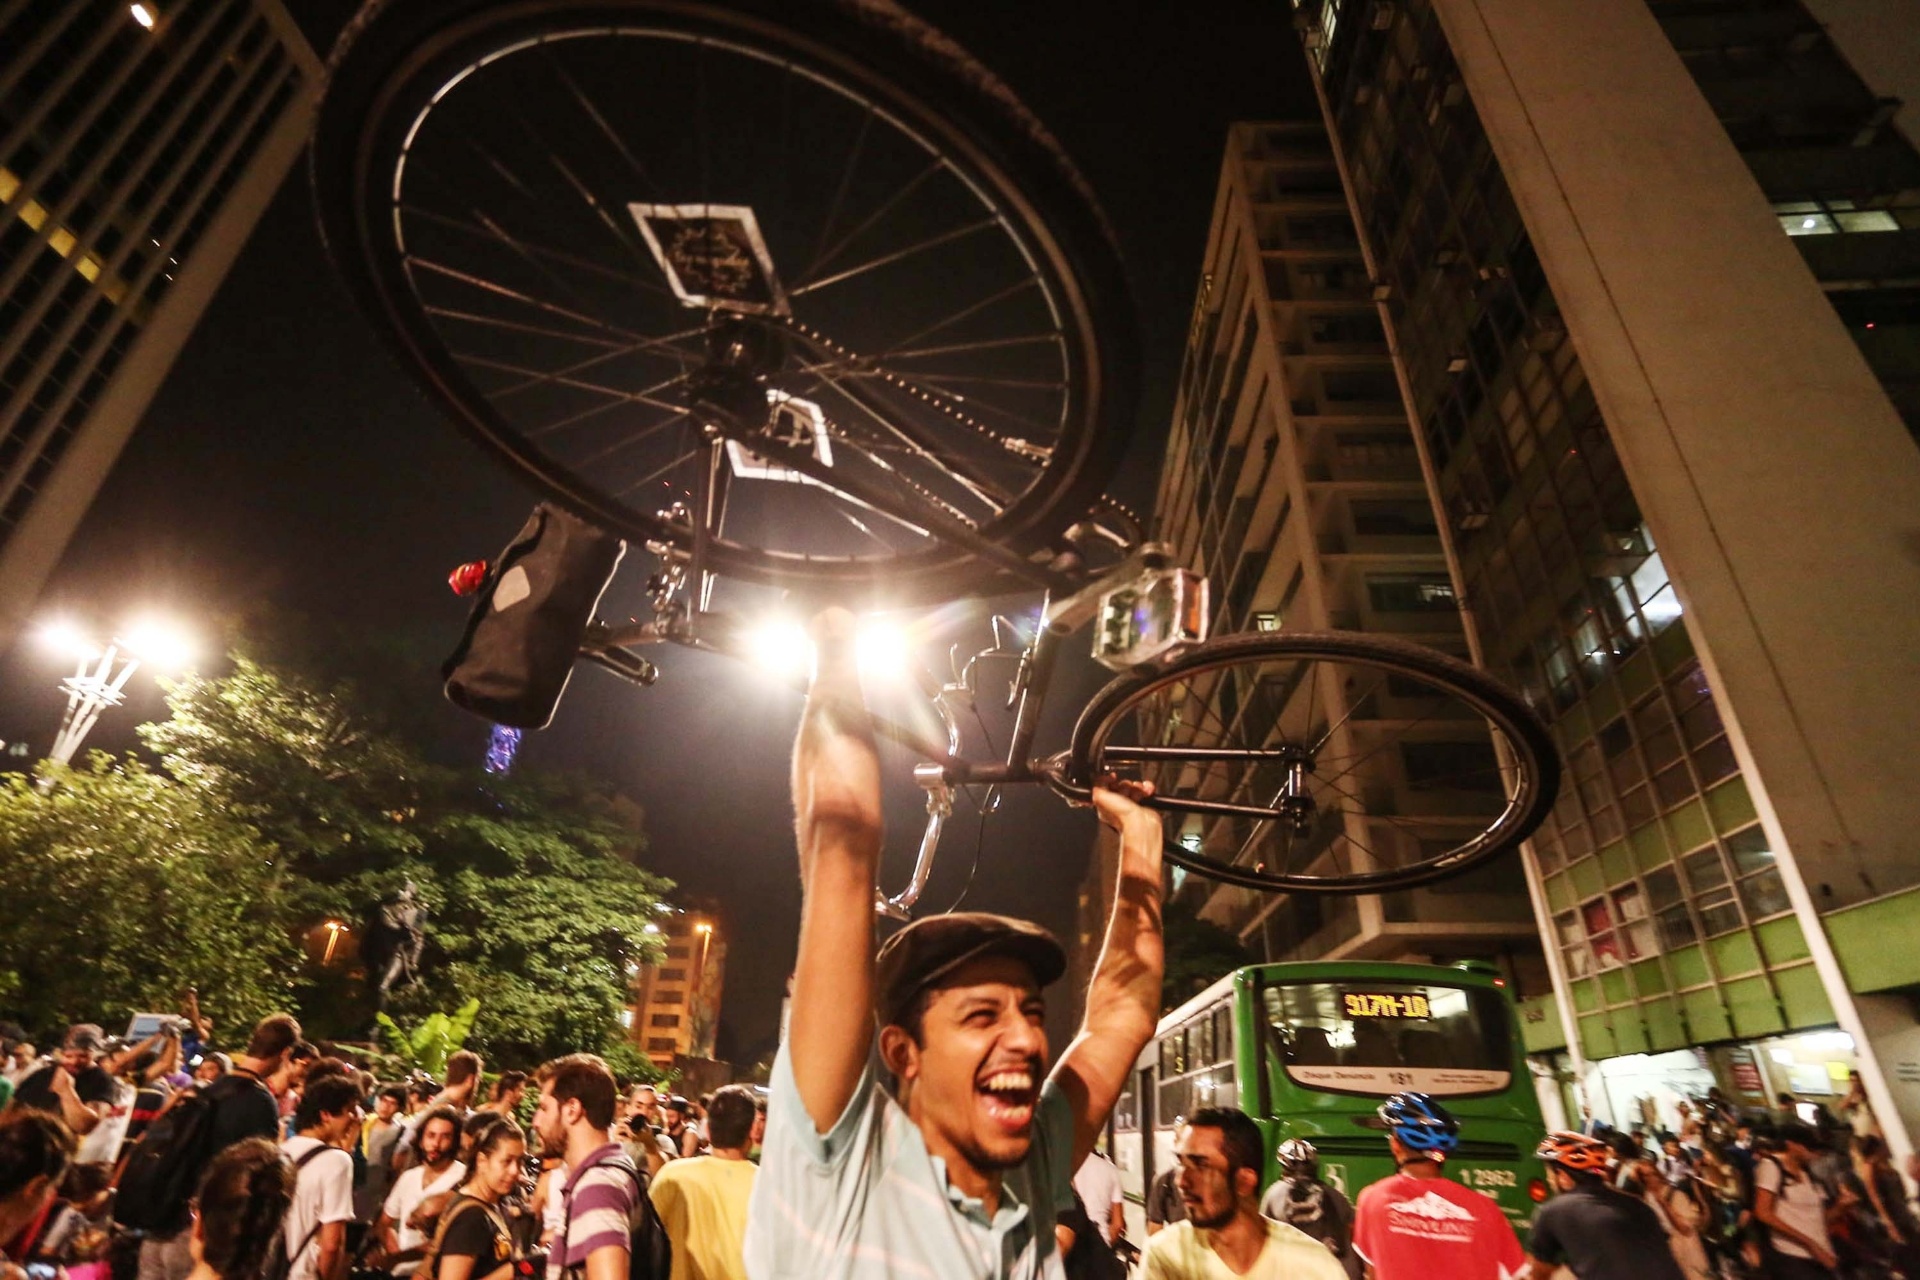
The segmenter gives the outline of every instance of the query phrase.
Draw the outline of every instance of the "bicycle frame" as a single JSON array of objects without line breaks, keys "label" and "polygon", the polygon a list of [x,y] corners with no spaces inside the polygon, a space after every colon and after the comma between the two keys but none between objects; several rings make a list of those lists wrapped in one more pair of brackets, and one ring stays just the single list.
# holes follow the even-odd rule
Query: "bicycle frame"
[{"label": "bicycle frame", "polygon": [[[1121,562],[1081,582],[1063,597],[1046,596],[1033,638],[1015,657],[998,646],[975,654],[953,682],[942,683],[922,666],[914,674],[940,717],[945,731],[944,745],[883,717],[869,714],[875,732],[924,757],[914,770],[915,781],[927,794],[927,820],[907,885],[895,895],[876,889],[876,912],[894,919],[907,920],[929,881],[945,822],[952,814],[953,789],[964,786],[1044,783],[1072,803],[1087,803],[1093,780],[1070,777],[1064,753],[1037,759],[1031,753],[1062,641],[1092,622],[1108,595],[1171,563],[1167,546],[1147,542],[1133,549]],[[595,623],[582,646],[582,656],[635,683],[652,684],[658,670],[631,647],[655,643],[673,643],[746,660],[735,623],[724,615],[681,608],[676,598],[692,575],[703,603],[711,585],[703,573],[688,574],[688,561],[677,561],[654,580],[655,621],[617,628]],[[974,696],[972,673],[977,663],[990,657],[1017,662],[1009,700],[1015,711],[1014,727],[1003,758],[989,763],[962,757],[958,705]]]}]

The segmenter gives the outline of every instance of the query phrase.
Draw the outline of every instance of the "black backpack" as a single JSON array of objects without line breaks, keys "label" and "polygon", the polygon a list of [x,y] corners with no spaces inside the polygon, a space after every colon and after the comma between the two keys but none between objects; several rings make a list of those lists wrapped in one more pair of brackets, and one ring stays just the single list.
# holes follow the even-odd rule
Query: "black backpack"
[{"label": "black backpack", "polygon": [[[635,1203],[629,1215],[629,1280],[669,1280],[672,1269],[672,1249],[670,1239],[650,1197],[647,1178],[641,1173],[626,1154],[623,1152],[588,1165],[586,1169],[601,1167],[621,1170],[632,1180],[636,1188]],[[571,1219],[571,1201],[569,1196],[566,1219],[559,1237],[564,1247],[570,1235]],[[584,1262],[575,1265],[570,1257],[568,1271],[580,1277],[584,1277]]]},{"label": "black backpack", "polygon": [[198,1091],[180,1098],[149,1126],[128,1157],[118,1184],[113,1217],[121,1226],[161,1236],[172,1236],[188,1224],[188,1207],[204,1169],[212,1158],[214,1103]]}]

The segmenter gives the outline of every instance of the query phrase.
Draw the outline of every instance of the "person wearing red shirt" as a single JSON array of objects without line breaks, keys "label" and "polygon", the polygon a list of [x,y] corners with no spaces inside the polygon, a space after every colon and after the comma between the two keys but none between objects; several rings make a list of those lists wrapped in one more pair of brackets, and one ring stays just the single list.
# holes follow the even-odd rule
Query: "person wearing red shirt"
[{"label": "person wearing red shirt", "polygon": [[1364,1189],[1355,1208],[1354,1248],[1366,1264],[1366,1280],[1513,1280],[1525,1273],[1529,1261],[1512,1227],[1494,1200],[1445,1177],[1443,1163],[1458,1141],[1458,1122],[1437,1102],[1425,1093],[1407,1092],[1388,1097],[1367,1126],[1384,1130],[1399,1172]]}]

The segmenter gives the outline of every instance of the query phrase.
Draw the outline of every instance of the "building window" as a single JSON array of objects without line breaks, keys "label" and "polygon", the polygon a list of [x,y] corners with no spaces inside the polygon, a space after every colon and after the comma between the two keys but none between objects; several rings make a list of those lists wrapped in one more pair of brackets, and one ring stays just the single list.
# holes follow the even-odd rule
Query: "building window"
[{"label": "building window", "polygon": [[660,991],[655,993],[653,999],[654,1003],[666,1005],[671,1004],[680,1004],[684,1002],[684,993],[680,991]]},{"label": "building window", "polygon": [[659,975],[659,980],[664,983],[680,983],[686,981],[686,969],[662,969]]},{"label": "building window", "polygon": [[665,1052],[669,1053],[677,1051],[678,1046],[676,1041],[669,1037],[650,1037],[647,1041],[647,1051],[652,1052]]},{"label": "building window", "polygon": [[1618,931],[1629,959],[1634,959],[1653,954],[1655,949],[1653,922],[1649,919],[1646,901],[1639,886],[1630,884],[1612,892],[1613,915],[1618,923]]},{"label": "building window", "polygon": [[1366,582],[1370,603],[1375,612],[1391,613],[1452,612],[1456,610],[1456,600],[1450,580],[1444,575],[1368,575]]},{"label": "building window", "polygon": [[1354,500],[1350,505],[1355,535],[1365,537],[1435,537],[1438,531],[1433,509],[1428,503],[1419,501],[1401,502],[1378,500]]},{"label": "building window", "polygon": [[1637,958],[1614,929],[1607,899],[1597,898],[1583,905],[1581,909],[1582,920],[1597,966],[1602,969],[1619,967],[1627,960]]},{"label": "building window", "polygon": [[619,1020],[622,1026],[631,1029],[634,1019],[634,1012],[631,1008],[627,1008],[620,1011]]},{"label": "building window", "polygon": [[1726,845],[1735,869],[1739,894],[1750,919],[1758,920],[1787,912],[1792,909],[1777,867],[1775,856],[1763,828],[1756,824],[1726,838]]},{"label": "building window", "polygon": [[1408,786],[1416,790],[1436,789],[1498,792],[1501,788],[1501,772],[1491,742],[1483,740],[1462,742],[1409,742],[1399,745]]},{"label": "building window", "polygon": [[1884,209],[1859,209],[1854,201],[1848,200],[1777,202],[1773,207],[1782,229],[1790,236],[1821,235],[1843,233],[1900,231],[1901,223],[1891,211]]},{"label": "building window", "polygon": [[1717,849],[1709,847],[1684,856],[1681,863],[1704,934],[1708,937],[1715,937],[1735,931],[1743,925],[1740,910]]},{"label": "building window", "polygon": [[1644,878],[1648,904],[1654,915],[1660,946],[1669,952],[1697,941],[1697,934],[1675,871],[1670,865],[1648,873]]},{"label": "building window", "polygon": [[658,1028],[676,1028],[680,1022],[679,1014],[655,1014],[650,1016],[648,1025]]}]

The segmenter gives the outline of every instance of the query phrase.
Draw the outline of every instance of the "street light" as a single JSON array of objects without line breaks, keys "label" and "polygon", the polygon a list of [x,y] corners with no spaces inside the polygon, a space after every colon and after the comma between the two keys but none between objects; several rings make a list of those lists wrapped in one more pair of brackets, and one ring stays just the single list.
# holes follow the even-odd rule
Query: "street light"
[{"label": "street light", "polygon": [[68,695],[68,705],[48,759],[63,765],[68,764],[104,709],[124,703],[124,687],[143,661],[164,669],[176,669],[192,661],[194,645],[184,632],[157,619],[141,619],[102,648],[70,620],[58,619],[44,625],[38,634],[44,646],[77,662],[74,673],[60,683]]},{"label": "street light", "polygon": [[348,931],[348,926],[343,922],[336,919],[329,919],[323,922],[323,927],[328,931],[328,937],[322,959],[322,965],[331,964],[342,932]]}]

